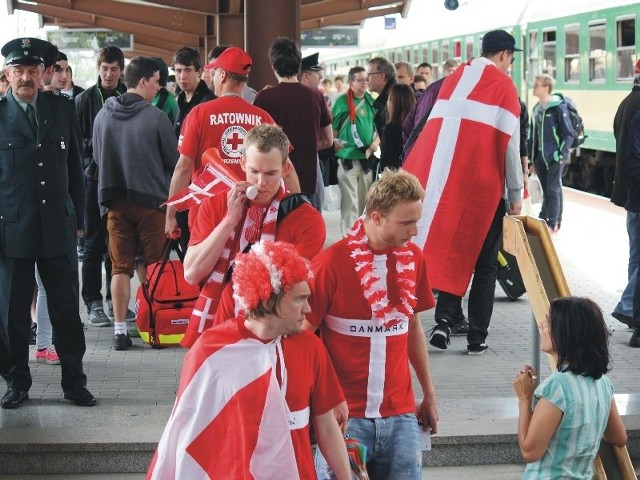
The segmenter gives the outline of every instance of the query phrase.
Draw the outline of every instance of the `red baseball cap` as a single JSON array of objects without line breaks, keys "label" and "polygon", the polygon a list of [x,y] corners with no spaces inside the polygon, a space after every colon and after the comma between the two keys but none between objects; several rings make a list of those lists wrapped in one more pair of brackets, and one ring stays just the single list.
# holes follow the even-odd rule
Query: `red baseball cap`
[{"label": "red baseball cap", "polygon": [[639,59],[635,66],[635,75],[639,75],[640,73],[640,59]]},{"label": "red baseball cap", "polygon": [[223,51],[220,55],[204,67],[204,69],[211,70],[218,68],[220,68],[226,71],[242,75],[248,75],[252,66],[252,59],[243,49],[236,47],[229,47]]}]

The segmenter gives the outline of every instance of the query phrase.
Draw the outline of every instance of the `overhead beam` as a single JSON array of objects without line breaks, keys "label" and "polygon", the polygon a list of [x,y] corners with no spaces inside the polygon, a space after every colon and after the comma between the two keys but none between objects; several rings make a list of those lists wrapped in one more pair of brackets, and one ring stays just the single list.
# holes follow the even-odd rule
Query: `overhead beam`
[{"label": "overhead beam", "polygon": [[152,6],[133,3],[118,2],[111,0],[102,0],[98,1],[92,0],[38,0],[38,4],[67,9],[74,11],[120,20],[167,29],[172,31],[202,35],[206,33],[202,15],[170,8]]},{"label": "overhead beam", "polygon": [[301,22],[301,30],[304,31],[311,30],[331,26],[348,24],[353,23],[357,23],[365,19],[401,13],[403,9],[402,5],[401,6],[391,7],[379,9],[358,11],[324,17]]},{"label": "overhead beam", "polygon": [[394,3],[403,3],[401,2],[391,2],[388,0],[331,0],[309,4],[301,7],[301,21],[317,19],[334,15],[366,10],[372,7],[388,6]]},{"label": "overhead beam", "polygon": [[147,3],[167,6],[175,9],[193,12],[202,14],[215,15],[219,13],[227,13],[225,12],[220,12],[219,7],[219,2],[216,0],[145,0]]},{"label": "overhead beam", "polygon": [[19,3],[14,1],[13,8],[28,11],[42,15],[61,19],[82,24],[89,28],[104,28],[136,35],[142,35],[161,40],[169,38],[174,42],[195,47],[199,46],[200,41],[200,37],[197,35],[179,32],[167,32],[166,29],[98,16],[56,7],[26,3]]}]

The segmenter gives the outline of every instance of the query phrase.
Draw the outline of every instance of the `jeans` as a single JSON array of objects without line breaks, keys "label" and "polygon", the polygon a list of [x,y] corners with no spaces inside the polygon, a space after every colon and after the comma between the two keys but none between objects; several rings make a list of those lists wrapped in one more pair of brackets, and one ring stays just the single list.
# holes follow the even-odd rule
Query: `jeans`
[{"label": "jeans", "polygon": [[640,213],[627,211],[627,229],[629,240],[628,282],[624,290],[620,300],[614,309],[615,312],[629,316],[633,316],[633,301],[637,275],[640,264]]},{"label": "jeans", "polygon": [[85,304],[98,300],[102,301],[102,264],[104,260],[106,275],[106,299],[110,300],[111,261],[107,254],[107,238],[106,219],[100,216],[98,201],[98,181],[85,178],[85,259],[82,264],[82,296]]},{"label": "jeans", "polygon": [[535,168],[543,189],[545,210],[546,214],[544,219],[550,228],[556,227],[560,214],[561,182],[561,178],[563,170],[563,162],[551,161],[547,166],[541,159],[535,162]]},{"label": "jeans", "polygon": [[[382,418],[369,419],[365,418],[349,418],[347,432],[349,436],[359,441],[366,449],[366,455],[367,469],[371,480],[421,480],[422,456],[420,437],[420,431],[415,414],[405,414]],[[315,457],[315,466],[319,480],[326,480],[335,478],[318,448]]]},{"label": "jeans", "polygon": [[[493,310],[497,272],[497,255],[502,243],[502,225],[505,212],[505,201],[501,199],[483,244],[474,268],[474,273],[469,295],[468,309],[469,331],[467,339],[469,345],[477,345],[483,343],[488,335],[488,330]],[[438,296],[435,313],[435,319],[445,318],[452,324],[459,319],[462,312],[461,297],[447,292],[441,291]]]}]

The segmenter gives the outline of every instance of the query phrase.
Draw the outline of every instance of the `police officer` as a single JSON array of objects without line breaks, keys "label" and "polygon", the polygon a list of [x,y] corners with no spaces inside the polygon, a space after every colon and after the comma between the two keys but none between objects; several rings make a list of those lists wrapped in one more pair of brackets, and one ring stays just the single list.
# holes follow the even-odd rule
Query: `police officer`
[{"label": "police officer", "polygon": [[30,319],[30,307],[34,289],[34,273],[36,264],[48,296],[48,306],[53,328],[53,341],[61,362],[63,397],[81,406],[94,406],[97,399],[85,388],[86,379],[81,362],[85,351],[85,339],[79,314],[78,273],[76,238],[83,226],[82,207],[84,189],[79,148],[79,129],[73,101],[65,96],[40,92],[46,55],[52,44],[35,38],[20,38],[7,42],[0,51],[5,58],[5,70],[10,86],[6,96],[0,100],[0,371],[9,388],[0,401],[0,406],[5,409],[17,408],[27,400],[32,381],[28,364]]}]

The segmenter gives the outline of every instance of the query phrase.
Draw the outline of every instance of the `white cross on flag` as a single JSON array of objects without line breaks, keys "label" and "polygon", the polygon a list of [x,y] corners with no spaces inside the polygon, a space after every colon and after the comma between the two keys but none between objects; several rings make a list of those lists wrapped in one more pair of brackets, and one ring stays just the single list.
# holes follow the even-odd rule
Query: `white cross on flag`
[{"label": "white cross on flag", "polygon": [[507,148],[512,136],[518,133],[520,106],[515,86],[511,78],[499,70],[492,61],[479,57],[462,66],[444,80],[436,102],[428,120],[402,168],[418,177],[425,190],[422,213],[414,243],[423,248],[427,262],[431,286],[436,289],[462,296],[466,292],[475,264],[505,188],[505,163]]},{"label": "white cross on flag", "polygon": [[147,480],[245,479],[265,480],[278,478],[297,480],[299,475],[283,397],[273,367],[272,359],[276,354],[274,341],[266,344],[256,339],[242,337],[233,321],[207,330],[186,355],[173,411],[164,431],[146,476]]},{"label": "white cross on flag", "polygon": [[202,203],[205,199],[227,191],[240,180],[223,162],[216,148],[211,148],[204,152],[202,159],[205,166],[203,170],[188,187],[167,200],[163,205],[174,207],[178,211],[183,211],[188,210]]}]

